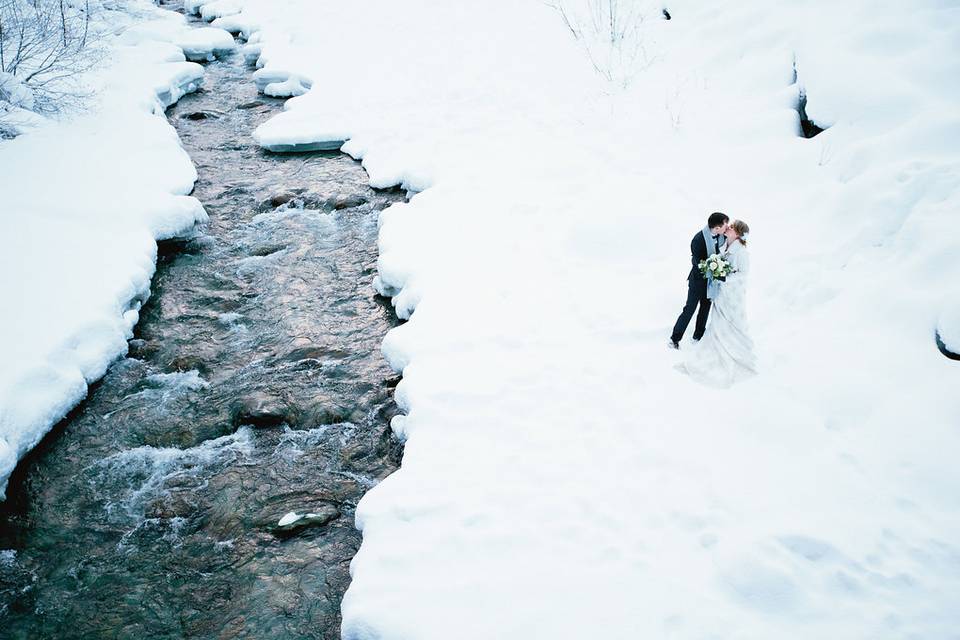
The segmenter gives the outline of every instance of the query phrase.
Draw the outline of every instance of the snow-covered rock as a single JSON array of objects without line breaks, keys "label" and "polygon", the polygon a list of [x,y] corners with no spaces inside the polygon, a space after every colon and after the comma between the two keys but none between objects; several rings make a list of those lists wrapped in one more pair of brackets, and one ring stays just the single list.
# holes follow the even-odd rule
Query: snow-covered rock
[{"label": "snow-covered rock", "polygon": [[319,526],[326,524],[340,515],[338,510],[335,507],[327,506],[317,512],[307,512],[303,514],[299,514],[296,512],[289,512],[281,517],[274,529],[275,532],[282,534],[289,534],[308,527]]},{"label": "snow-covered rock", "polygon": [[182,50],[187,59],[193,61],[210,61],[234,50],[237,47],[232,35],[226,30],[213,27],[204,27],[189,30],[182,32],[175,42]]}]

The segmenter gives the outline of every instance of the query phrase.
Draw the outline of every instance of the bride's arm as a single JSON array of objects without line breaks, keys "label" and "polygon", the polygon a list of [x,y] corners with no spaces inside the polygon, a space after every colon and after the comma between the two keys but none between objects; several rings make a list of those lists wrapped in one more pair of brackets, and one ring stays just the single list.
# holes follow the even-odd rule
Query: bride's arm
[{"label": "bride's arm", "polygon": [[734,264],[733,266],[735,270],[734,275],[744,277],[750,272],[750,263],[749,252],[742,246],[740,250],[735,252],[734,257]]},{"label": "bride's arm", "polygon": [[742,246],[737,248],[731,247],[726,257],[730,265],[731,271],[721,280],[726,286],[733,283],[740,284],[749,270],[749,261],[748,254]]}]

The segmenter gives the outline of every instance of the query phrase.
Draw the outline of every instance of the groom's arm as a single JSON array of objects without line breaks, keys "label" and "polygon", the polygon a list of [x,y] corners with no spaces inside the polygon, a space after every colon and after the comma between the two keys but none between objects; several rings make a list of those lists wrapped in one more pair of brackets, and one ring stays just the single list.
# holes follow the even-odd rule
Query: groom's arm
[{"label": "groom's arm", "polygon": [[706,243],[703,237],[702,233],[698,233],[691,241],[691,246],[692,266],[696,269],[699,265],[700,261],[705,260],[708,256]]}]

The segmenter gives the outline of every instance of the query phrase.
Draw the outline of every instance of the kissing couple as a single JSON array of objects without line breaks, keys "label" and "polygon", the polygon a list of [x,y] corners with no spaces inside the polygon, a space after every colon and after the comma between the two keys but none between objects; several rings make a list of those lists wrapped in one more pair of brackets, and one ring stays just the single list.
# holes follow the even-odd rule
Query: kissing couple
[{"label": "kissing couple", "polygon": [[726,214],[716,211],[708,217],[707,226],[694,236],[690,244],[692,266],[688,278],[687,301],[675,325],[668,344],[672,349],[679,349],[682,338],[695,312],[697,316],[690,349],[684,351],[684,362],[676,367],[697,381],[710,386],[725,388],[757,373],[756,357],[746,318],[746,287],[750,266],[747,238],[750,228],[743,220],[730,221]]}]

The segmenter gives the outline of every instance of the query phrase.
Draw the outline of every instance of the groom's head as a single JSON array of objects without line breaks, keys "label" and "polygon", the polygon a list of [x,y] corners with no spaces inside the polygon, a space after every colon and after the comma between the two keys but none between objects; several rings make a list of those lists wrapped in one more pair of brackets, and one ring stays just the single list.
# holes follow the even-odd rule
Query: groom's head
[{"label": "groom's head", "polygon": [[724,232],[729,222],[729,217],[725,214],[721,212],[713,212],[708,219],[708,227],[713,235],[718,235]]}]

